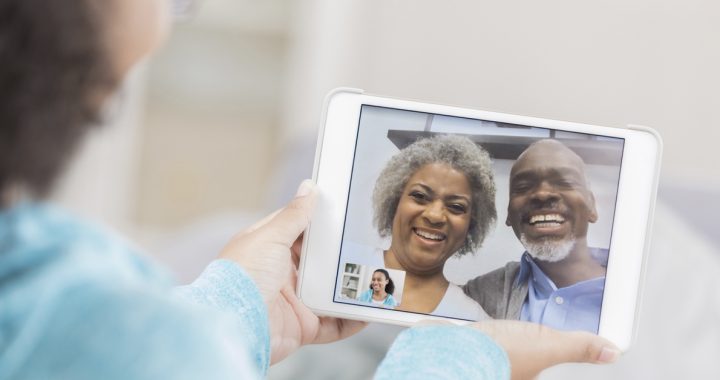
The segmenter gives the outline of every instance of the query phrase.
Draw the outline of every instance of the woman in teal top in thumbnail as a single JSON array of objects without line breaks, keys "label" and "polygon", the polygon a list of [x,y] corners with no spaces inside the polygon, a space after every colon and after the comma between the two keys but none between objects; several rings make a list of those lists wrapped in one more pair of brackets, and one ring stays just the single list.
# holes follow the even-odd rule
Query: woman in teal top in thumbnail
[{"label": "woman in teal top in thumbnail", "polygon": [[360,301],[387,308],[395,308],[398,304],[393,295],[395,288],[395,286],[388,272],[384,269],[376,269],[372,276],[370,288],[361,294],[358,299]]}]

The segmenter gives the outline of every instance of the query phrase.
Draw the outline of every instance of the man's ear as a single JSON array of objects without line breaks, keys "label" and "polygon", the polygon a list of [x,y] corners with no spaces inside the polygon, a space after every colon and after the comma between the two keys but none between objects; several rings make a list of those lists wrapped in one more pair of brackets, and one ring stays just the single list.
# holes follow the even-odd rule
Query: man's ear
[{"label": "man's ear", "polygon": [[588,191],[588,208],[590,212],[589,217],[588,219],[590,223],[594,223],[598,220],[598,216],[594,194],[590,191]]},{"label": "man's ear", "polygon": [[510,216],[510,210],[508,210],[508,214],[505,221],[505,225],[508,226],[513,226],[511,225]]}]

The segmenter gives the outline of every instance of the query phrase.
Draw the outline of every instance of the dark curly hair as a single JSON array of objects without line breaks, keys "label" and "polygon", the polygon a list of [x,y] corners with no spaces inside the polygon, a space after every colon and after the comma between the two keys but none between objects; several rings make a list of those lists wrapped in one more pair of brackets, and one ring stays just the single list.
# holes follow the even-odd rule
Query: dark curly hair
[{"label": "dark curly hair", "polygon": [[[388,281],[388,283],[385,287],[385,289],[384,289],[386,293],[391,295],[394,293],[395,287],[394,283],[389,274],[387,270],[383,269],[377,269],[372,273],[380,273],[384,274],[384,275]],[[372,289],[372,284],[370,284],[370,289]]]},{"label": "dark curly hair", "polygon": [[102,15],[112,6],[110,1],[86,0],[49,1],[45,0],[0,0],[0,195],[17,183],[30,192],[32,196],[45,196],[83,136],[98,121],[103,99],[115,89],[119,80],[114,72],[104,39]]}]

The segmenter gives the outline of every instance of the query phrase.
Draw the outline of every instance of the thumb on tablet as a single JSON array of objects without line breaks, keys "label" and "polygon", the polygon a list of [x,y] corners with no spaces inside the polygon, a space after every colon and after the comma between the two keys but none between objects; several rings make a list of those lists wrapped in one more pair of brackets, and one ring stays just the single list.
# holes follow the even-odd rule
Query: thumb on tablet
[{"label": "thumb on tablet", "polygon": [[228,259],[234,261],[246,270],[258,287],[265,300],[269,302],[277,298],[280,294],[282,287],[291,282],[294,271],[292,248],[307,226],[314,208],[316,191],[311,181],[304,181],[300,186],[295,198],[285,207],[268,216],[248,229],[234,236],[220,254],[220,258]]},{"label": "thumb on tablet", "polygon": [[290,247],[302,233],[308,225],[315,206],[316,196],[316,189],[314,184],[309,180],[304,180],[298,188],[295,198],[285,207],[273,215],[265,224],[258,228],[258,232],[279,243],[286,245]]},{"label": "thumb on tablet", "polygon": [[512,379],[530,379],[538,375],[542,370],[558,364],[569,362],[580,362],[600,364],[614,362],[620,356],[620,351],[614,344],[603,338],[587,332],[563,332],[548,327],[533,323],[518,321],[496,320],[476,323],[471,326],[480,330],[497,342],[506,352],[511,363]]}]

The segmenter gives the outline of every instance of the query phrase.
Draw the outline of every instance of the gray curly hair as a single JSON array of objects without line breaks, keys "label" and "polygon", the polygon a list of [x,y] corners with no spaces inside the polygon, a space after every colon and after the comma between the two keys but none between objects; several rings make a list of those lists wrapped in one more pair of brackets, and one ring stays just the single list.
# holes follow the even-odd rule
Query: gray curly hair
[{"label": "gray curly hair", "polygon": [[469,228],[464,244],[456,254],[461,255],[474,251],[480,247],[490,228],[496,220],[495,196],[496,190],[489,154],[483,149],[465,137],[453,135],[442,135],[418,140],[400,151],[390,159],[378,177],[372,196],[375,226],[382,237],[390,236],[397,207],[404,189],[411,176],[424,165],[435,163],[444,163],[465,174],[471,187],[471,208]]}]

